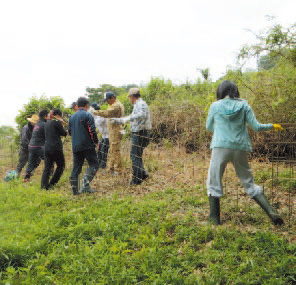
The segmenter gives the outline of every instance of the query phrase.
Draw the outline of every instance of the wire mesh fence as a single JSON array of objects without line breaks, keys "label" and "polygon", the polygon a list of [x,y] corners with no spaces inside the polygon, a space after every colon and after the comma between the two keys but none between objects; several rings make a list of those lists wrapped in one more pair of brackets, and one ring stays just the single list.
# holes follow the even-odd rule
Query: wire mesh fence
[{"label": "wire mesh fence", "polygon": [[[147,138],[135,133],[124,135],[121,144],[121,153],[122,169],[119,173],[109,172],[101,168],[93,181],[93,188],[99,191],[100,195],[110,194],[118,189],[125,189],[124,193],[133,193],[142,194],[159,190],[192,187],[196,191],[201,192],[206,196],[207,191],[206,186],[207,174],[211,157],[208,141],[197,142],[198,149],[188,152],[188,145],[182,144],[176,140],[160,139],[158,134],[152,132],[148,142],[143,143]],[[262,186],[264,192],[275,208],[279,208],[291,231],[295,225],[296,171],[296,145],[295,140],[296,124],[283,124],[285,131],[276,133],[272,132],[260,135],[261,140],[265,135],[268,152],[263,155],[250,155],[250,163],[256,183]],[[253,205],[235,174],[233,166],[228,164],[223,178],[224,192],[225,196],[221,200],[221,208],[223,213],[223,205],[227,204],[227,208],[231,210],[223,216],[225,220],[232,219],[235,214],[238,220],[246,213],[252,212]],[[0,173],[3,178],[7,170],[15,169],[18,161],[18,149],[12,137],[1,137],[0,142]],[[66,163],[67,176],[73,165],[71,140],[68,136],[64,142],[64,151]],[[108,158],[107,148],[103,141],[98,151],[108,164]],[[37,179],[41,178],[43,168],[43,162],[33,176]],[[62,188],[66,193],[71,193],[71,187],[65,179]],[[143,182],[136,186],[129,184],[135,178]],[[82,175],[87,166],[86,162],[82,170]]]}]

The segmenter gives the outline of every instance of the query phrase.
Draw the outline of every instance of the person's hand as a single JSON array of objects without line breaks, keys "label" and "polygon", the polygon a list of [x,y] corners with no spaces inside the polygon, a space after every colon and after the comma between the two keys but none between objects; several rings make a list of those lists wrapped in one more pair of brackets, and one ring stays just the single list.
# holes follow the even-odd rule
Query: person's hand
[{"label": "person's hand", "polygon": [[283,129],[283,127],[279,124],[273,124],[273,127],[275,131],[282,131]]},{"label": "person's hand", "polygon": [[129,119],[129,117],[122,117],[120,118],[111,118],[110,121],[112,124],[125,124]]},{"label": "person's hand", "polygon": [[109,119],[111,124],[123,124],[122,119],[123,118],[113,118]]}]

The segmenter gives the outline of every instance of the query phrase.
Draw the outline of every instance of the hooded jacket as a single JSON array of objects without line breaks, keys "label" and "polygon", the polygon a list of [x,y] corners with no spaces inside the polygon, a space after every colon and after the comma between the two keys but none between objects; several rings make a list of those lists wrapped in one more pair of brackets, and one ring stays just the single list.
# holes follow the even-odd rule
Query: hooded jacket
[{"label": "hooded jacket", "polygon": [[213,135],[211,145],[211,149],[216,148],[221,148],[236,149],[251,152],[252,150],[252,145],[248,133],[247,122],[254,131],[266,131],[272,129],[273,125],[271,124],[262,124],[258,122],[252,109],[245,100],[239,99],[226,98],[215,102],[211,106],[208,115],[206,126],[207,130],[213,132]]},{"label": "hooded jacket", "polygon": [[77,152],[82,151],[94,149],[96,144],[98,144],[98,139],[95,125],[94,120],[91,114],[82,108],[81,107],[75,114],[70,117],[68,131],[72,138],[72,148],[73,152]]}]

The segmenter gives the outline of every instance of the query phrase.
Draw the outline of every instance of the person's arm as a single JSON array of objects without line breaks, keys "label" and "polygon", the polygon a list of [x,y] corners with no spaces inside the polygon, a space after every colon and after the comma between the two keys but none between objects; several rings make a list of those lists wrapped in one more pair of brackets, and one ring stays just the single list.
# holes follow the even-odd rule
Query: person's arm
[{"label": "person's arm", "polygon": [[211,132],[214,132],[214,114],[212,105],[211,104],[210,111],[209,109],[206,125],[206,129]]},{"label": "person's arm", "polygon": [[273,128],[273,126],[270,122],[270,124],[262,124],[258,122],[252,109],[249,105],[247,105],[246,110],[246,116],[247,122],[253,130],[257,132],[261,131],[265,131],[269,130]]},{"label": "person's arm", "polygon": [[67,132],[62,125],[61,121],[56,121],[56,127],[59,135],[62,136],[67,136]]},{"label": "person's arm", "polygon": [[141,118],[146,117],[148,111],[146,106],[143,104],[144,105],[136,106],[135,106],[131,115],[127,117],[129,121],[133,121],[138,119]]},{"label": "person's arm", "polygon": [[29,145],[30,140],[31,138],[31,134],[28,126],[24,126],[26,127],[23,127],[21,137],[21,144],[25,146],[25,145]]},{"label": "person's arm", "polygon": [[128,122],[128,121],[132,121],[136,120],[140,118],[146,117],[148,110],[148,106],[141,104],[143,105],[138,106],[134,105],[133,111],[131,114],[131,115],[120,118],[112,118],[111,121],[112,123],[119,124],[124,124]]},{"label": "person's arm", "polygon": [[68,128],[68,132],[71,137],[71,117],[69,120]]},{"label": "person's arm", "polygon": [[87,122],[88,131],[92,141],[93,141],[94,144],[98,144],[98,136],[97,136],[95,124],[93,116],[90,114],[89,114]]},{"label": "person's arm", "polygon": [[98,116],[100,116],[106,118],[114,118],[119,117],[120,112],[121,114],[120,106],[116,105],[114,107],[114,104],[110,106],[109,107],[107,110],[103,110],[95,111],[94,114]]}]

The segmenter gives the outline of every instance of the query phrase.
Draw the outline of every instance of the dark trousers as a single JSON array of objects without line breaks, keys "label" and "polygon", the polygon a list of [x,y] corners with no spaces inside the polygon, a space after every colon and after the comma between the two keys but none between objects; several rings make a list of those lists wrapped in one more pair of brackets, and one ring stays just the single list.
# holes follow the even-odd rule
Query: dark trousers
[{"label": "dark trousers", "polygon": [[[58,183],[63,173],[65,166],[65,161],[63,151],[45,151],[44,159],[44,163],[45,163],[44,169],[41,182],[41,188],[47,189],[47,190],[52,186]],[[49,181],[51,172],[54,165],[55,162],[57,166],[53,175],[50,181],[49,183]]]},{"label": "dark trousers", "polygon": [[19,176],[21,172],[24,167],[28,161],[29,156],[29,152],[28,149],[22,148],[21,148],[19,152],[19,159],[18,164],[16,168],[16,171]]},{"label": "dark trousers", "polygon": [[99,146],[98,155],[99,164],[99,168],[105,169],[106,167],[108,154],[109,146],[109,139],[107,138],[103,138],[100,142]]},{"label": "dark trousers", "polygon": [[80,173],[81,173],[83,164],[85,159],[86,159],[89,165],[89,166],[85,173],[88,177],[89,183],[95,175],[99,168],[99,164],[97,156],[95,149],[91,149],[89,150],[81,151],[73,153],[73,165],[72,172],[70,178],[72,180],[77,180]]},{"label": "dark trousers", "polygon": [[44,148],[29,148],[29,154],[28,165],[27,165],[25,178],[29,178],[32,176],[32,172],[38,167],[41,161],[41,159],[44,159]]},{"label": "dark trousers", "polygon": [[149,146],[150,136],[148,131],[139,131],[141,132],[132,133],[131,140],[131,151],[130,155],[132,163],[133,174],[132,181],[136,184],[140,184],[142,183],[144,179],[148,177],[148,174],[144,167],[143,160],[142,158],[144,149],[145,147]]}]

